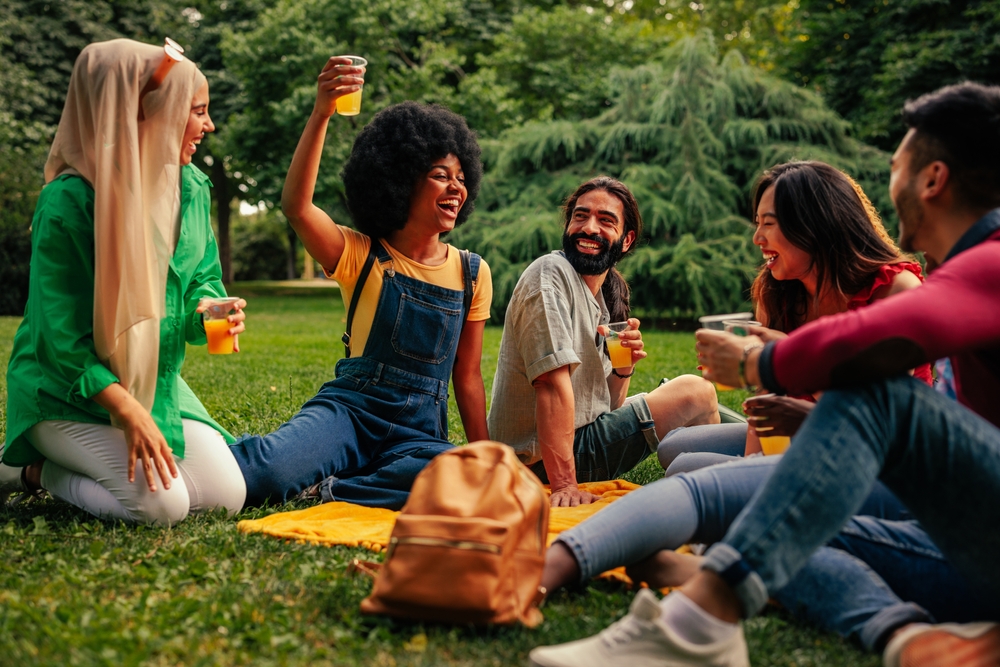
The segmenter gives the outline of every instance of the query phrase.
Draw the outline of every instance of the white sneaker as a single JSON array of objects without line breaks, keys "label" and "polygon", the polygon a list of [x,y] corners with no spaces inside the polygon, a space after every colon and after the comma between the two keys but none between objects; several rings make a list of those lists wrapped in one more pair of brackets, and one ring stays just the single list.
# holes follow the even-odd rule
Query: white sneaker
[{"label": "white sneaker", "polygon": [[961,624],[953,623],[933,625],[925,624],[911,624],[895,635],[886,646],[883,656],[884,667],[995,667],[1000,665],[1000,624],[986,622]]},{"label": "white sneaker", "polygon": [[701,645],[689,642],[680,637],[660,620],[661,608],[657,597],[649,589],[641,589],[632,602],[629,614],[593,637],[555,646],[535,648],[528,656],[535,667],[609,667],[620,664],[630,667],[677,667],[700,666],[723,667],[749,667],[750,663],[741,626],[725,641]]}]

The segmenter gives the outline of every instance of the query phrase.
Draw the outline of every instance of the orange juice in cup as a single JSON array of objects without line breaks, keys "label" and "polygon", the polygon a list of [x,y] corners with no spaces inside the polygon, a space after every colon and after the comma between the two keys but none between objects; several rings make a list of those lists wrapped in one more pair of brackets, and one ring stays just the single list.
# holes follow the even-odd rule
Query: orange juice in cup
[{"label": "orange juice in cup", "polygon": [[232,354],[234,350],[235,337],[229,334],[229,329],[235,326],[227,319],[235,310],[235,304],[239,301],[239,297],[228,297],[226,298],[207,298],[202,300],[202,304],[207,304],[207,308],[203,313],[203,321],[205,329],[209,354]]},{"label": "orange juice in cup", "polygon": [[776,455],[784,453],[790,445],[790,436],[767,436],[757,435],[764,455]]},{"label": "orange juice in cup", "polygon": [[619,333],[628,329],[628,322],[620,322],[607,325],[610,331],[606,339],[606,344],[613,368],[617,369],[628,368],[632,366],[632,349],[622,346]]},{"label": "orange juice in cup", "polygon": [[[363,88],[339,98],[336,101],[336,108],[337,114],[344,116],[354,116],[360,113]],[[357,56],[338,56],[351,59],[351,66],[358,67],[366,67],[368,63],[365,58]]]}]

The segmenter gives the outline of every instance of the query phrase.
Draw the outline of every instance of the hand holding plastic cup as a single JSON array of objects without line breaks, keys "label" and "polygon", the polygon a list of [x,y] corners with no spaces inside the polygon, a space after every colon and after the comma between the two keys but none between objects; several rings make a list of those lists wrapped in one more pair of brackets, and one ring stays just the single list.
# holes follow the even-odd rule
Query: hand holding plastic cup
[{"label": "hand holding plastic cup", "polygon": [[229,321],[228,317],[236,312],[236,305],[241,299],[237,297],[227,297],[223,298],[204,298],[199,304],[206,307],[202,314],[208,345],[209,354],[232,354],[234,351],[235,337],[228,332],[234,325]]},{"label": "hand holding plastic cup", "polygon": [[610,331],[606,337],[606,344],[613,368],[618,369],[629,368],[633,366],[632,357],[632,349],[623,346],[619,334],[629,329],[629,322],[618,322],[606,325]]},{"label": "hand holding plastic cup", "polygon": [[[340,97],[336,101],[336,108],[337,114],[344,116],[354,116],[360,113],[363,88],[356,91]],[[362,57],[349,55],[337,56],[340,58],[347,58],[351,60],[350,65],[354,67],[366,67],[368,63],[366,59]]]},{"label": "hand holding plastic cup", "polygon": [[[761,323],[752,321],[753,314],[749,312],[743,312],[739,313],[735,313],[705,316],[699,318],[699,322],[702,328],[713,330],[730,332],[739,335],[748,335],[745,328],[740,332],[735,331],[727,326],[728,323],[731,327],[748,326],[754,324],[758,325]],[[716,390],[723,391],[733,390],[737,388],[715,382]]]}]

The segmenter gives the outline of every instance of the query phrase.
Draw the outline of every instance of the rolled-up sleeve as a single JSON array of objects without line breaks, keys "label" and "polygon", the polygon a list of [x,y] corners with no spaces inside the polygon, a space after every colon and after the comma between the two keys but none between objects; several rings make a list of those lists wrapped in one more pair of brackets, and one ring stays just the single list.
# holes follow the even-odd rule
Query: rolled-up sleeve
[{"label": "rolled-up sleeve", "polygon": [[522,357],[528,381],[532,382],[541,375],[564,366],[570,366],[570,374],[582,363],[574,347],[573,319],[571,311],[572,297],[567,292],[565,283],[560,280],[543,280],[537,285],[532,287],[526,295],[519,300],[519,307],[511,330],[517,336],[517,347]]}]

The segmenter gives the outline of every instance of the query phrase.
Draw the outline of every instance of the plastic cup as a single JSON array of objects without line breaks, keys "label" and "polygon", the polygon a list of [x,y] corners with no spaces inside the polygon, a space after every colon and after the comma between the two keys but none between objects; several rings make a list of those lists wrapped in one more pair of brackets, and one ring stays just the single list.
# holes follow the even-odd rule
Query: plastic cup
[{"label": "plastic cup", "polygon": [[[336,99],[336,108],[337,114],[344,116],[354,116],[360,113],[363,88],[357,91]],[[337,57],[348,58],[352,60],[351,65],[357,67],[366,67],[368,63],[365,58],[357,56],[346,55]]]},{"label": "plastic cup", "polygon": [[698,318],[702,328],[721,331],[725,330],[724,323],[728,321],[750,321],[753,317],[753,313],[747,312],[735,313],[704,316]]},{"label": "plastic cup", "polygon": [[234,350],[235,337],[229,334],[229,330],[233,325],[228,321],[228,317],[235,312],[235,304],[239,301],[239,297],[228,297],[224,298],[207,298],[202,300],[202,304],[207,304],[207,308],[203,313],[203,321],[206,333],[209,354],[232,354]]},{"label": "plastic cup", "polygon": [[758,437],[763,453],[768,456],[781,454],[785,452],[790,445],[790,436],[764,436],[758,435]]},{"label": "plastic cup", "polygon": [[610,330],[609,334],[606,338],[606,343],[613,368],[617,369],[628,368],[632,366],[632,352],[631,348],[623,347],[621,341],[619,334],[629,328],[628,322],[619,322],[607,325]]},{"label": "plastic cup", "polygon": [[[716,315],[712,315],[699,317],[699,322],[702,328],[720,331],[726,331],[725,323],[730,322],[730,323],[743,322],[752,322],[753,313],[747,312],[741,313],[735,313]],[[722,391],[733,390],[737,388],[715,382],[714,384],[717,390]]]},{"label": "plastic cup", "polygon": [[750,335],[748,327],[753,326],[761,326],[760,322],[752,320],[727,320],[723,322],[724,331],[740,336],[745,336]]}]

